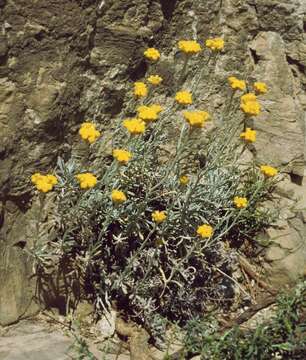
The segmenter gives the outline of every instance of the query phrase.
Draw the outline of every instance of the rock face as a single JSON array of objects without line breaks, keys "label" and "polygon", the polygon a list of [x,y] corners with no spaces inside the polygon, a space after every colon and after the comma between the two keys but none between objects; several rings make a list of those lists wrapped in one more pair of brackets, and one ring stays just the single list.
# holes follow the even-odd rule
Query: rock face
[{"label": "rock face", "polygon": [[[262,101],[263,113],[252,125],[258,132],[258,141],[255,146],[255,155],[259,163],[270,163],[286,171],[295,182],[302,182],[305,166],[306,48],[304,0],[204,0],[193,1],[187,0],[102,0],[21,0],[17,2],[0,0],[0,13],[2,28],[0,47],[0,274],[0,325],[9,324],[38,310],[32,299],[35,294],[35,282],[32,276],[32,261],[25,251],[37,238],[33,224],[37,218],[37,205],[28,179],[31,174],[38,171],[47,171],[53,168],[58,155],[68,159],[75,150],[74,138],[79,124],[86,118],[92,118],[104,128],[123,111],[126,96],[132,82],[142,78],[148,69],[141,52],[148,46],[157,46],[164,54],[157,70],[161,72],[167,85],[175,85],[180,68],[173,65],[173,49],[178,39],[195,38],[203,40],[210,36],[223,36],[226,42],[226,51],[215,61],[215,76],[212,71],[201,71],[195,67],[191,68],[193,77],[199,77],[198,95],[206,108],[218,118],[225,106],[223,99],[229,95],[224,81],[230,74],[252,80],[266,81],[271,91]],[[279,259],[285,255],[269,250],[267,256],[269,263],[268,269],[272,281],[280,283],[294,280],[298,274],[292,267],[302,269],[306,263],[299,246],[305,247],[304,217],[294,214],[272,237],[281,237],[280,247],[292,246],[292,252],[286,257],[287,267]],[[299,192],[302,185],[294,185],[293,193]],[[187,78],[185,86],[192,86],[192,78]],[[280,271],[284,274],[281,280],[276,276]],[[300,208],[305,207],[306,203],[303,198]]]}]

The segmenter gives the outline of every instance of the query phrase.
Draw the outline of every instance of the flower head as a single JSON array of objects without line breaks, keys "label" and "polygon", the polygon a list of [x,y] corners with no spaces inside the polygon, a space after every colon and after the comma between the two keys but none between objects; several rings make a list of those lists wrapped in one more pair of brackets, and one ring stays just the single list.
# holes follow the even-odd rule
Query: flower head
[{"label": "flower head", "polygon": [[245,104],[241,103],[240,107],[243,112],[247,115],[252,116],[256,116],[260,114],[260,112],[261,108],[259,103],[255,101],[251,101],[246,103]]},{"label": "flower head", "polygon": [[203,127],[205,122],[209,119],[210,115],[207,112],[203,111],[184,111],[183,114],[185,118],[185,120],[189,123],[191,127],[195,127],[200,128],[198,127]]},{"label": "flower head", "polygon": [[43,175],[39,173],[36,173],[32,175],[31,178],[32,183],[36,185],[37,190],[38,190],[45,193],[52,190],[54,185],[56,185],[58,182],[58,178],[57,180],[56,176],[50,174],[44,175]]},{"label": "flower head", "polygon": [[243,208],[247,207],[248,203],[248,202],[247,198],[243,197],[240,197],[236,196],[233,201],[236,207],[240,209]]},{"label": "flower head", "polygon": [[154,106],[155,107],[142,105],[137,108],[138,116],[141,119],[147,121],[154,121],[158,119],[158,114],[157,110],[159,110]]},{"label": "flower head", "polygon": [[223,49],[224,47],[224,40],[221,38],[215,38],[211,39],[207,39],[205,43],[207,45],[205,46],[209,48],[213,51],[219,51]]},{"label": "flower head", "polygon": [[144,51],[144,56],[148,59],[152,61],[157,61],[160,57],[160,53],[157,49],[153,48],[148,48],[148,49]]},{"label": "flower head", "polygon": [[130,159],[131,159],[132,155],[129,151],[120,149],[114,149],[113,152],[113,156],[118,162],[123,164],[127,164]]},{"label": "flower head", "polygon": [[145,124],[141,119],[135,118],[131,118],[133,119],[127,119],[123,121],[123,125],[130,133],[134,135],[141,134],[145,132]]},{"label": "flower head", "polygon": [[79,133],[82,138],[82,139],[86,140],[90,143],[92,143],[102,134],[97,130],[96,130],[95,126],[93,123],[89,122],[84,122],[83,124],[82,122],[80,129],[79,128]]},{"label": "flower head", "polygon": [[256,140],[256,131],[251,129],[252,128],[246,128],[245,132],[243,132],[240,134],[240,138],[244,139],[247,142],[255,142]]},{"label": "flower head", "polygon": [[268,90],[267,85],[263,82],[255,82],[254,84],[254,88],[257,93],[260,94],[265,94]]},{"label": "flower head", "polygon": [[142,82],[135,82],[134,85],[134,95],[137,97],[143,97],[147,96],[148,92],[148,90],[146,84]]},{"label": "flower head", "polygon": [[244,104],[248,103],[249,102],[256,102],[257,100],[257,98],[255,94],[253,93],[247,93],[243,95],[242,95],[240,99],[241,99],[241,103]]},{"label": "flower head", "polygon": [[152,84],[153,85],[158,85],[162,82],[163,78],[158,75],[152,75],[148,77],[148,82]]},{"label": "flower head", "polygon": [[192,94],[188,91],[180,91],[176,93],[175,99],[179,104],[186,105],[192,104]]},{"label": "flower head", "polygon": [[81,188],[84,189],[88,189],[94,187],[97,183],[97,179],[93,174],[89,173],[84,173],[76,175],[76,177],[79,182]]},{"label": "flower head", "polygon": [[159,211],[157,210],[152,213],[152,220],[156,222],[158,224],[164,221],[167,217],[165,211]]},{"label": "flower head", "polygon": [[122,191],[114,189],[111,194],[111,198],[114,203],[116,203],[120,204],[126,201],[127,200],[126,195]]},{"label": "flower head", "polygon": [[228,78],[228,81],[230,85],[233,90],[242,90],[242,91],[246,89],[246,84],[244,80],[240,80],[235,77],[232,76]]},{"label": "flower head", "polygon": [[211,226],[207,224],[203,224],[197,228],[197,233],[200,237],[204,238],[208,238],[212,236],[213,232],[213,228]]},{"label": "flower head", "polygon": [[262,165],[260,168],[261,172],[266,176],[269,177],[273,177],[277,175],[278,174],[278,170],[276,168],[266,165]]},{"label": "flower head", "polygon": [[191,40],[181,40],[180,42],[179,40],[178,46],[181,51],[189,55],[196,54],[202,50],[200,45],[198,42]]},{"label": "flower head", "polygon": [[190,180],[188,176],[186,175],[182,175],[179,180],[180,184],[184,186],[188,184]]}]

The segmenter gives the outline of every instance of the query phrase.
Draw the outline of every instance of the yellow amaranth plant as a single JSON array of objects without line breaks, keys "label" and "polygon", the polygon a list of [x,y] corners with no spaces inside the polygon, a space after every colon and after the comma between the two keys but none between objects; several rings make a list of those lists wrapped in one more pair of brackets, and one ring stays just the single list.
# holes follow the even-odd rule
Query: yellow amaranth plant
[{"label": "yellow amaranth plant", "polygon": [[243,197],[240,197],[236,196],[233,201],[236,207],[240,209],[243,208],[247,207],[248,203],[248,202],[247,198]]},{"label": "yellow amaranth plant", "polygon": [[242,91],[246,89],[246,82],[244,80],[240,80],[233,76],[232,76],[228,78],[228,81],[230,85],[233,90],[240,90]]},{"label": "yellow amaranth plant", "polygon": [[113,156],[118,162],[123,164],[127,164],[130,159],[131,159],[132,155],[129,151],[120,149],[114,149],[113,152]]},{"label": "yellow amaranth plant", "polygon": [[152,213],[152,220],[156,222],[158,224],[164,221],[167,217],[165,211],[159,211],[157,210]]},{"label": "yellow amaranth plant", "polygon": [[214,38],[212,39],[207,39],[205,43],[206,47],[207,47],[213,51],[219,51],[223,49],[224,47],[224,40],[221,38]]},{"label": "yellow amaranth plant", "polygon": [[181,51],[189,55],[196,54],[202,50],[200,45],[198,42],[191,40],[182,40],[178,42],[178,46]]},{"label": "yellow amaranth plant", "polygon": [[240,134],[240,138],[244,139],[247,142],[255,142],[256,140],[256,131],[251,129],[252,128],[246,128],[246,130]]},{"label": "yellow amaranth plant", "polygon": [[148,90],[146,84],[143,82],[135,82],[134,85],[134,95],[137,97],[143,97],[147,96],[148,92]]},{"label": "yellow amaranth plant", "polygon": [[121,190],[113,189],[111,194],[111,198],[114,203],[120,204],[126,201],[127,199],[126,194],[125,196],[124,192],[120,191]]},{"label": "yellow amaranth plant", "polygon": [[207,224],[203,224],[197,228],[197,233],[200,237],[204,238],[208,238],[212,236],[213,232],[213,227]]},{"label": "yellow amaranth plant", "polygon": [[157,108],[151,106],[147,106],[143,105],[137,108],[138,116],[140,119],[147,121],[154,121],[158,119],[158,115]]},{"label": "yellow amaranth plant", "polygon": [[191,127],[203,127],[205,123],[209,118],[210,117],[208,113],[204,111],[186,111],[182,113],[184,114],[185,120],[189,123]]},{"label": "yellow amaranth plant", "polygon": [[83,189],[88,189],[94,187],[97,183],[97,178],[91,173],[83,173],[75,176],[79,182],[80,187]]},{"label": "yellow amaranth plant", "polygon": [[148,77],[148,82],[153,85],[157,86],[158,85],[162,82],[163,78],[158,75],[152,75]]},{"label": "yellow amaranth plant", "polygon": [[182,175],[179,180],[180,184],[184,186],[188,184],[190,180],[188,176],[186,175]]},{"label": "yellow amaranth plant", "polygon": [[192,104],[192,94],[188,91],[183,91],[183,90],[176,93],[175,99],[179,104],[186,105]]},{"label": "yellow amaranth plant", "polygon": [[262,165],[260,168],[261,172],[266,176],[269,177],[273,177],[277,175],[278,174],[278,170],[275,168],[268,165]]},{"label": "yellow amaranth plant", "polygon": [[254,88],[256,92],[256,93],[261,94],[265,94],[268,90],[267,85],[263,82],[255,82],[254,84]]},{"label": "yellow amaranth plant", "polygon": [[58,178],[57,180],[56,176],[50,174],[44,175],[43,175],[39,173],[36,173],[31,176],[31,180],[34,185],[35,183],[36,188],[40,191],[46,193],[52,190],[55,184],[56,185],[58,182]]},{"label": "yellow amaranth plant", "polygon": [[156,61],[159,60],[160,56],[160,52],[157,49],[153,48],[148,48],[148,49],[144,51],[144,56],[148,59],[152,61]]},{"label": "yellow amaranth plant", "polygon": [[79,128],[79,133],[83,140],[87,140],[89,143],[93,143],[96,139],[100,137],[101,133],[97,130],[96,129],[94,124],[90,122],[84,122],[83,124],[82,122],[80,129]]},{"label": "yellow amaranth plant", "polygon": [[128,131],[130,133],[134,135],[136,135],[141,134],[145,132],[145,123],[141,119],[135,118],[131,118],[133,119],[127,119],[123,121],[123,125]]}]

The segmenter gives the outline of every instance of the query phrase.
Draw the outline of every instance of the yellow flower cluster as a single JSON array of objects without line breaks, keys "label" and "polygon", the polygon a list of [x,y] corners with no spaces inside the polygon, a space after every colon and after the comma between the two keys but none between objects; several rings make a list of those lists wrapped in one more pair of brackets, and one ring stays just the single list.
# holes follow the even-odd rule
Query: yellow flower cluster
[{"label": "yellow flower cluster", "polygon": [[156,222],[158,224],[163,222],[167,217],[165,211],[159,211],[157,210],[152,213],[152,220]]},{"label": "yellow flower cluster", "polygon": [[157,49],[153,48],[148,48],[148,49],[144,51],[144,56],[150,60],[152,61],[156,61],[159,60],[160,56],[160,52]]},{"label": "yellow flower cluster", "polygon": [[127,119],[123,121],[123,125],[130,133],[134,135],[141,134],[145,132],[145,124],[141,119],[135,118],[131,118],[133,119]]},{"label": "yellow flower cluster", "polygon": [[191,127],[197,127],[197,128],[205,126],[204,125],[204,124],[209,118],[210,117],[208,113],[204,111],[187,111],[183,112],[185,119],[188,123],[189,123]]},{"label": "yellow flower cluster", "polygon": [[200,237],[204,238],[208,238],[212,236],[213,232],[213,228],[211,226],[207,224],[203,224],[197,228],[197,233]]},{"label": "yellow flower cluster", "polygon": [[190,180],[187,175],[182,175],[179,180],[181,185],[185,186],[186,185],[188,184]]},{"label": "yellow flower cluster", "polygon": [[259,103],[257,102],[257,98],[255,94],[251,93],[247,93],[241,97],[241,102],[240,107],[242,111],[246,114],[250,116],[256,116],[260,114],[260,112],[261,108]]},{"label": "yellow flower cluster", "polygon": [[196,54],[202,50],[200,45],[198,42],[191,40],[181,40],[180,42],[179,40],[178,46],[181,51],[187,54],[193,55],[191,54]]},{"label": "yellow flower cluster", "polygon": [[213,51],[219,51],[223,49],[224,47],[224,40],[221,38],[215,38],[211,39],[207,39],[205,43],[207,45],[205,46],[209,48]]},{"label": "yellow flower cluster", "polygon": [[126,195],[122,191],[114,189],[111,194],[111,198],[114,203],[120,204],[126,201],[127,199]]},{"label": "yellow flower cluster", "polygon": [[276,168],[266,165],[262,165],[260,168],[261,171],[265,176],[269,177],[273,177],[278,174],[278,170]]},{"label": "yellow flower cluster", "polygon": [[88,189],[94,187],[97,183],[97,179],[93,174],[89,173],[82,173],[84,174],[80,174],[76,175],[76,177],[79,182],[81,188],[84,189]]},{"label": "yellow flower cluster", "polygon": [[255,82],[254,84],[254,88],[257,93],[260,94],[265,94],[268,90],[267,85],[263,82]]},{"label": "yellow flower cluster", "polygon": [[175,99],[179,104],[186,105],[192,104],[192,94],[188,91],[180,91],[176,93]]},{"label": "yellow flower cluster", "polygon": [[158,75],[152,75],[148,77],[148,82],[152,84],[153,85],[157,86],[158,85],[162,82],[163,78]]},{"label": "yellow flower cluster", "polygon": [[134,85],[134,95],[137,97],[143,97],[147,96],[148,92],[148,90],[146,84],[143,82],[135,82]]},{"label": "yellow flower cluster", "polygon": [[56,176],[50,174],[44,175],[43,175],[39,173],[36,173],[32,175],[31,178],[32,183],[36,185],[37,190],[46,193],[52,190],[55,184],[56,185],[58,182]]},{"label": "yellow flower cluster", "polygon": [[138,116],[141,119],[147,121],[154,121],[158,119],[158,114],[162,111],[162,107],[159,105],[154,104],[149,106],[142,105],[137,108]]},{"label": "yellow flower cluster", "polygon": [[236,196],[233,201],[236,207],[240,209],[243,208],[247,207],[248,203],[248,202],[247,198],[243,197],[240,197]]},{"label": "yellow flower cluster", "polygon": [[82,122],[80,129],[79,128],[79,133],[82,138],[82,139],[86,140],[90,143],[92,143],[102,134],[97,130],[96,130],[95,126],[93,123],[89,122],[84,122],[83,124]]},{"label": "yellow flower cluster", "polygon": [[228,81],[230,85],[233,90],[242,90],[242,91],[246,89],[246,84],[244,80],[240,80],[233,76],[232,76],[228,78]]},{"label": "yellow flower cluster", "polygon": [[246,130],[240,134],[240,138],[244,139],[247,142],[255,142],[256,140],[256,131],[251,129],[252,128],[246,128]]},{"label": "yellow flower cluster", "polygon": [[130,159],[131,159],[132,155],[129,151],[120,149],[114,149],[113,152],[113,157],[120,163],[127,164]]}]

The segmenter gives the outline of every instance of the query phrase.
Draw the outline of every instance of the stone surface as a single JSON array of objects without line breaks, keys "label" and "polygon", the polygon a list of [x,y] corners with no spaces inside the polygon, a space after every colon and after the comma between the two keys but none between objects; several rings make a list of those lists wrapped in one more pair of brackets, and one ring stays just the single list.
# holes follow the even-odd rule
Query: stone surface
[{"label": "stone surface", "polygon": [[[165,85],[172,89],[176,86],[182,63],[174,64],[176,42],[183,38],[196,38],[202,41],[211,36],[223,36],[226,44],[225,51],[207,65],[207,58],[202,59],[200,68],[194,61],[189,62],[191,71],[184,86],[191,89],[196,79],[199,83],[196,95],[201,101],[201,106],[212,114],[216,123],[222,124],[222,113],[228,104],[229,90],[225,83],[228,76],[233,75],[253,81],[258,80],[266,81],[270,89],[268,94],[259,98],[264,112],[251,124],[258,132],[258,140],[253,151],[259,163],[270,163],[283,168],[292,176],[303,177],[305,168],[305,129],[306,89],[305,0],[200,0],[196,1],[184,0],[173,1],[155,0],[75,0],[32,0],[0,1],[0,18],[3,24],[0,44],[0,205],[0,323],[7,324],[36,311],[36,307],[31,305],[35,287],[31,262],[26,252],[33,244],[33,226],[36,214],[31,209],[37,202],[28,177],[36,171],[48,171],[53,168],[58,154],[67,159],[78,152],[76,135],[79,124],[86,119],[94,119],[103,131],[123,114],[133,81],[141,79],[149,72],[156,71],[163,75]],[[302,252],[290,253],[286,258],[291,268],[281,260],[285,250],[270,250],[270,270],[277,278],[277,273],[290,271],[290,282],[296,277],[298,272],[294,265]],[[157,46],[163,54],[160,64],[150,70],[141,53],[147,46]],[[294,230],[295,225],[286,214],[286,241],[305,242],[305,233]],[[161,104],[169,103],[173,94],[170,90],[164,95],[160,95]],[[298,203],[299,209],[306,208],[306,199],[302,196]],[[301,210],[295,215],[305,221],[305,216]],[[289,196],[301,193],[297,186]],[[287,281],[283,276],[280,282]]]}]

